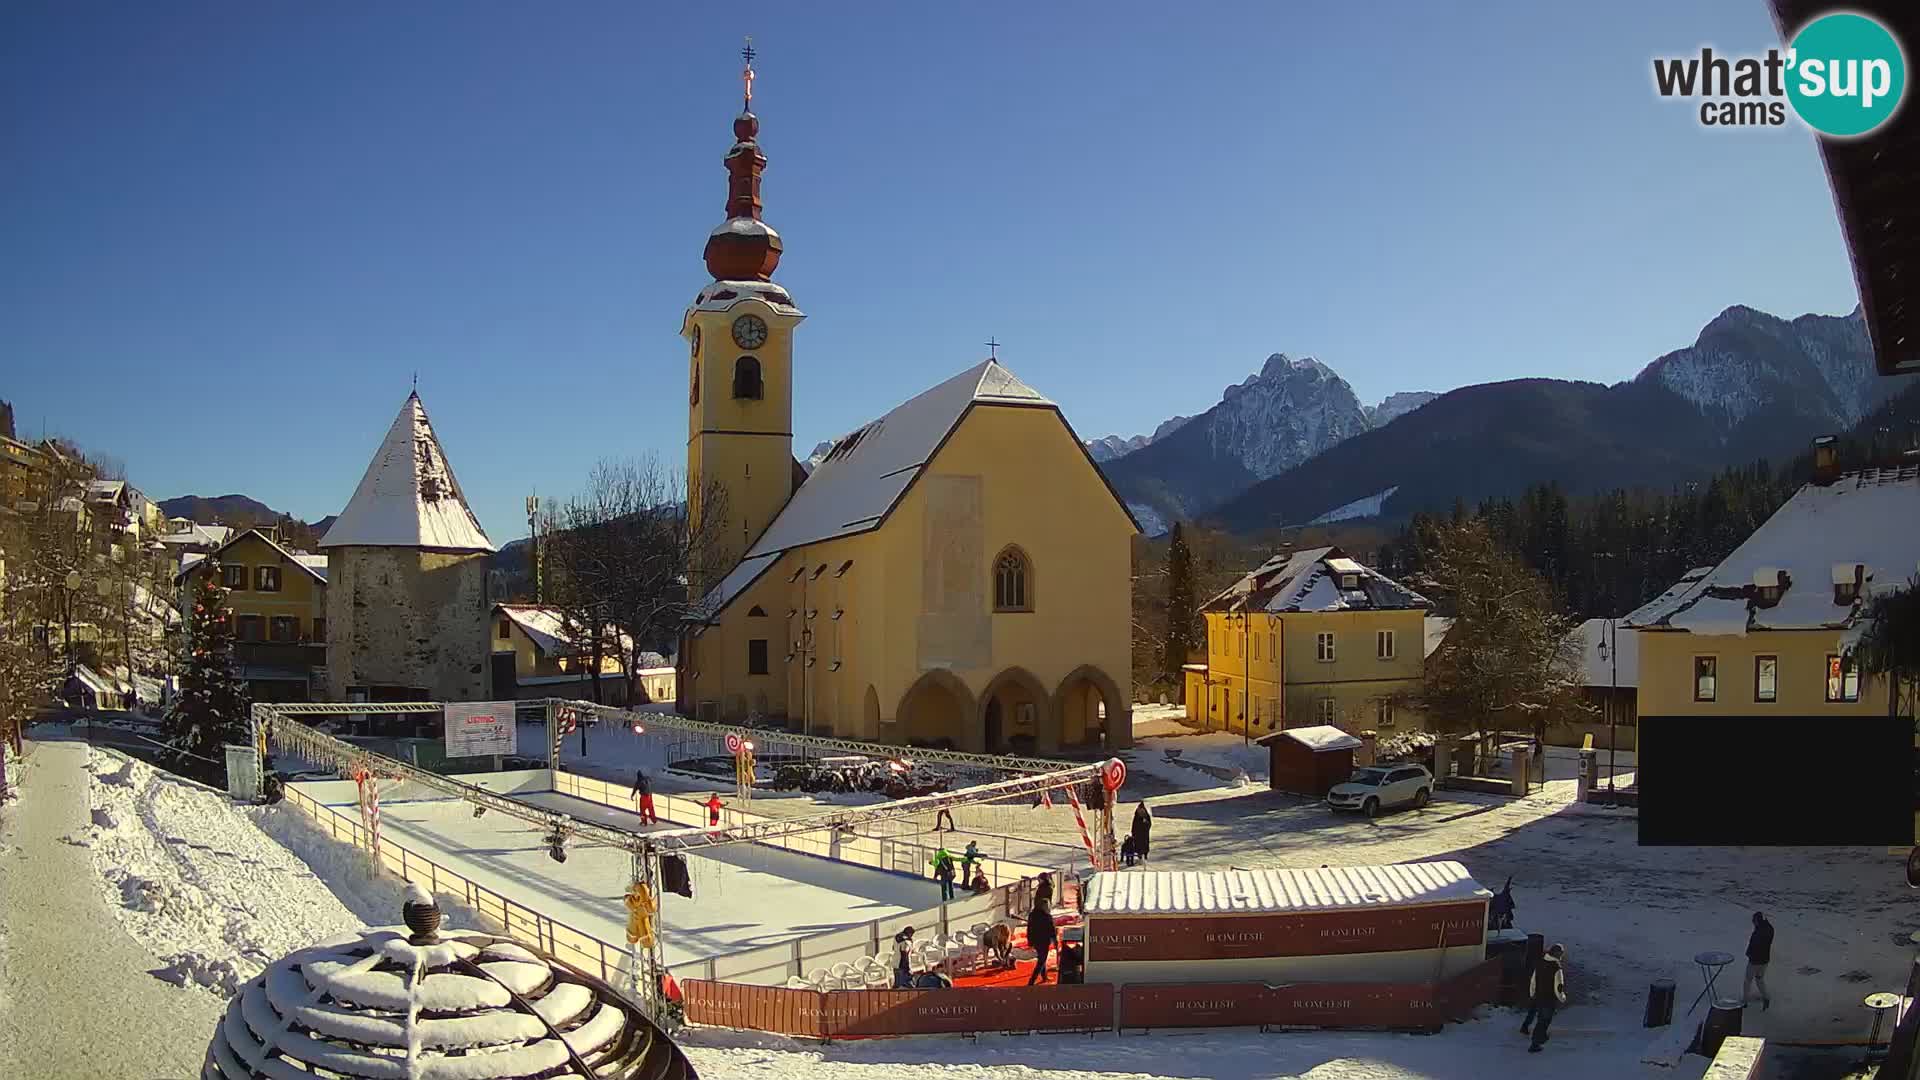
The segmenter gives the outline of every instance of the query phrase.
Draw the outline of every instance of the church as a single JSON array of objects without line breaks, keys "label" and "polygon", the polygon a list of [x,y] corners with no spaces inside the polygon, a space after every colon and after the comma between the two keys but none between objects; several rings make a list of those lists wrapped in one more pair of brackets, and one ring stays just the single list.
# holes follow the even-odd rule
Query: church
[{"label": "church", "polygon": [[[1090,752],[1131,745],[1131,543],[1139,528],[1054,403],[993,358],[973,364],[840,439],[809,474],[793,456],[794,338],[805,315],[773,277],[783,251],[780,236],[762,220],[761,179],[767,160],[759,145],[749,65],[745,106],[733,125],[726,220],[709,235],[704,254],[712,279],[686,311],[681,330],[690,355],[687,477],[693,532],[725,536],[723,548],[690,574],[697,612],[683,635],[678,662],[679,711],[707,720],[779,722],[805,733],[994,753]],[[725,514],[724,529],[700,519]]]}]

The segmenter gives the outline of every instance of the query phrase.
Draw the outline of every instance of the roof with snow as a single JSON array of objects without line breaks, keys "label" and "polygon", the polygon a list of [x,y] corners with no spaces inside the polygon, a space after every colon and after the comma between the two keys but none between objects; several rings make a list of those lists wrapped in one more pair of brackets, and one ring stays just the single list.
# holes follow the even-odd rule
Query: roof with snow
[{"label": "roof with snow", "polygon": [[[1846,629],[1875,592],[1902,587],[1920,568],[1920,458],[1907,458],[1895,465],[1851,471],[1828,483],[1807,483],[1710,573],[1675,588],[1630,616],[1636,626],[1708,634],[1742,635],[1754,630]],[[1850,581],[1861,581],[1857,597],[1839,599],[1834,581],[1840,575]],[[1777,600],[1763,593],[1761,578],[1780,583]]]},{"label": "roof with snow", "polygon": [[[574,637],[561,610],[557,608],[534,605],[504,603],[495,605],[495,611],[508,619],[526,636],[543,655],[555,657],[572,657],[578,652]],[[641,666],[646,669],[667,666],[667,660],[658,653],[645,652],[640,655]],[[630,648],[632,639],[609,624],[607,628],[624,652]]]},{"label": "roof with snow", "polygon": [[1424,621],[1424,655],[1430,657],[1443,642],[1454,621],[1452,617],[1427,616]]},{"label": "roof with snow", "polygon": [[1365,744],[1360,739],[1330,725],[1314,725],[1287,729],[1264,736],[1254,741],[1265,745],[1281,739],[1287,739],[1300,744],[1315,752],[1335,751],[1358,748]]},{"label": "roof with snow", "polygon": [[[407,927],[391,927],[338,937],[275,961],[234,995],[212,1034],[203,1077],[232,1080],[261,1076],[468,1080],[534,1076],[635,1076],[690,1077],[696,1074],[676,1045],[607,983],[556,963],[537,951],[490,933],[443,930],[413,945]],[[404,899],[418,905],[421,896],[410,889]]]},{"label": "roof with snow", "polygon": [[1121,915],[1169,915],[1325,911],[1408,906],[1490,899],[1492,895],[1455,860],[1391,865],[1310,869],[1275,869],[1215,871],[1151,871],[1101,872],[1093,875],[1085,891],[1084,914],[1090,917]]},{"label": "roof with snow", "polygon": [[234,530],[230,527],[217,525],[205,525],[181,519],[175,519],[169,523],[183,522],[185,527],[177,530],[161,534],[157,539],[164,544],[188,546],[199,546],[216,547],[226,541]]},{"label": "roof with snow", "polygon": [[[702,602],[711,618],[788,549],[869,531],[880,525],[966,415],[975,405],[1049,408],[1058,413],[1058,406],[990,358],[915,396],[878,419],[836,440],[740,563]],[[1116,494],[1115,501],[1133,519]],[[1086,451],[1075,435],[1075,445]]]},{"label": "roof with snow", "polygon": [[349,502],[318,545],[323,548],[354,546],[416,547],[444,551],[491,552],[496,550],[466,501],[417,393],[407,398]]},{"label": "roof with snow", "polygon": [[[1275,555],[1207,602],[1204,611],[1324,612],[1342,610],[1395,610],[1424,609],[1432,606],[1426,598],[1378,572],[1355,561],[1336,547],[1322,547]],[[1341,589],[1341,577],[1357,577],[1356,588]]]},{"label": "roof with snow", "polygon": [[[758,299],[770,305],[779,313],[789,315],[801,315],[791,296],[782,286],[766,281],[742,280],[717,280],[705,287],[697,296],[690,311],[725,311],[744,299]],[[730,232],[731,220],[713,231],[715,235]],[[766,234],[777,237],[773,230],[762,226]]]},{"label": "roof with snow", "polygon": [[[1638,686],[1638,634],[1623,620],[1615,620],[1610,633],[1607,619],[1586,619],[1571,635],[1579,642],[1582,652],[1581,678],[1584,685],[1591,687],[1610,687],[1633,688]],[[1608,648],[1601,649],[1603,641]]]},{"label": "roof with snow", "polygon": [[[327,556],[296,551],[279,543],[259,529],[247,529],[235,533],[211,553],[217,557],[249,536],[256,537],[275,551],[287,562],[298,566],[324,585],[327,581]],[[175,575],[176,583],[207,558],[205,554],[188,552],[182,555],[180,568]]]}]

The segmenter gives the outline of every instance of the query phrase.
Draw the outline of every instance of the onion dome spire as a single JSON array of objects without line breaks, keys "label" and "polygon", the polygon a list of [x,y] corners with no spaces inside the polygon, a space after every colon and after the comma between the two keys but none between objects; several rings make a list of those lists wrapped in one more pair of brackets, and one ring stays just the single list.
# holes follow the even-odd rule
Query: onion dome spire
[{"label": "onion dome spire", "polygon": [[751,110],[755,74],[752,64],[756,54],[749,37],[742,53],[745,64],[742,74],[744,93],[742,113],[733,122],[735,140],[724,160],[729,176],[729,195],[726,207],[727,220],[710,234],[704,253],[707,268],[716,280],[769,280],[783,250],[779,235],[761,220],[761,177],[768,160],[757,143],[758,120]]}]

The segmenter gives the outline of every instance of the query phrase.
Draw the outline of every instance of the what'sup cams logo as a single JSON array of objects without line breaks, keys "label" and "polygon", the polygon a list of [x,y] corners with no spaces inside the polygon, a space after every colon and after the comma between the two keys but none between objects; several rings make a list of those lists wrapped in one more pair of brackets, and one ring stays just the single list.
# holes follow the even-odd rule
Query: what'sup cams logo
[{"label": "what'sup cams logo", "polygon": [[1654,58],[1654,85],[1661,98],[1699,99],[1699,120],[1706,127],[1782,126],[1787,122],[1788,108],[1812,129],[1828,137],[1846,138],[1867,134],[1884,125],[1900,108],[1906,86],[1906,61],[1899,41],[1877,19],[1851,12],[1834,12],[1812,20],[1793,36],[1786,50],[1771,49],[1762,57],[1723,57],[1704,47],[1697,56]]}]

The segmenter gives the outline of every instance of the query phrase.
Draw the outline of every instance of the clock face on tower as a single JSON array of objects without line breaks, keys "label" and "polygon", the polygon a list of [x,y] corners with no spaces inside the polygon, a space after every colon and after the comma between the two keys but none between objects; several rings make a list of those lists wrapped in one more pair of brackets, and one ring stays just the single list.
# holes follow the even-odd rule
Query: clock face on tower
[{"label": "clock face on tower", "polygon": [[743,349],[757,349],[767,341],[768,329],[763,320],[753,315],[742,315],[732,323],[732,335],[736,344]]}]

